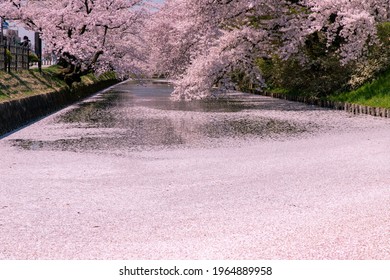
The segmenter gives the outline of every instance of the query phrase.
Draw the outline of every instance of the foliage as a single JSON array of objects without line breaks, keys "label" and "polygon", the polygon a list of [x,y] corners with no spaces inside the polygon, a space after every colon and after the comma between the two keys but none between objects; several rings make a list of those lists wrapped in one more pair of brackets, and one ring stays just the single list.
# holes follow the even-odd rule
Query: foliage
[{"label": "foliage", "polygon": [[268,62],[267,68],[263,68],[264,74],[268,76],[267,83],[267,90],[281,89],[282,88],[290,93],[309,96],[313,98],[320,98],[325,96],[332,92],[339,92],[346,89],[351,68],[346,66],[341,66],[338,60],[334,58],[320,58],[309,63],[303,64],[293,58],[287,60],[275,59]]},{"label": "foliage", "polygon": [[339,94],[330,96],[330,99],[334,101],[346,102],[351,103],[364,105],[369,106],[377,107],[390,108],[390,69],[380,75],[378,78],[370,82],[355,90],[349,91]]},{"label": "foliage", "polygon": [[30,53],[28,58],[30,63],[39,62],[39,59],[37,55],[33,53]]},{"label": "foliage", "polygon": [[6,57],[7,61],[11,61],[13,57],[11,52],[9,51],[11,50],[6,49]]},{"label": "foliage", "polygon": [[[287,59],[282,59],[276,55],[268,59],[259,59],[258,64],[267,82],[268,90],[271,90],[283,88],[291,94],[297,94],[309,96],[313,98],[320,98],[334,92],[339,92],[346,89],[353,70],[352,63],[344,65],[340,62],[340,58],[337,52],[337,47],[327,45],[327,40],[323,32],[317,32],[307,37],[305,44],[301,49],[300,55],[292,55]],[[305,62],[300,59],[303,54],[307,60]]]},{"label": "foliage", "polygon": [[378,37],[382,43],[389,44],[390,38],[390,22],[382,22],[378,24],[377,28],[378,32],[377,30]]}]

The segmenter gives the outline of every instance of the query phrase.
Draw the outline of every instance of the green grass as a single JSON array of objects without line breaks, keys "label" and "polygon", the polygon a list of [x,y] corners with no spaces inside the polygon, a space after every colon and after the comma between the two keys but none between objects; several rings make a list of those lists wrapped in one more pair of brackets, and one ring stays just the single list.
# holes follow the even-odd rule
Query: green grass
[{"label": "green grass", "polygon": [[[390,109],[390,70],[380,75],[374,80],[371,82],[367,83],[358,89],[347,92],[333,94],[326,97],[320,97],[321,99],[328,100],[336,102],[342,102],[361,105],[375,107],[386,108]],[[269,88],[268,92],[279,94],[289,97],[294,97],[298,96],[316,99],[317,97],[313,95],[290,91],[284,88]]]},{"label": "green grass", "polygon": [[7,73],[3,71],[0,71],[0,102],[15,99],[22,98],[28,96],[39,94],[44,94],[49,92],[61,90],[67,86],[62,80],[57,77],[58,72],[60,71],[59,67],[55,66],[50,66],[52,67],[44,68],[42,73],[39,73],[38,69],[24,70],[15,72]]},{"label": "green grass", "polygon": [[[0,70],[0,102],[23,98],[29,96],[50,93],[48,92],[60,91],[68,88],[67,84],[57,75],[61,72],[62,68],[56,65],[41,69],[43,73],[39,73],[38,69],[25,70],[9,73]],[[81,83],[74,84],[72,87],[77,88],[94,84],[100,81],[116,79],[114,72],[107,72],[98,77],[92,74],[87,75],[82,77]]]},{"label": "green grass", "polygon": [[376,107],[386,108],[390,108],[390,69],[373,81],[364,85],[357,89],[352,91],[330,96],[329,99],[333,101],[345,102],[349,103],[362,105]]}]

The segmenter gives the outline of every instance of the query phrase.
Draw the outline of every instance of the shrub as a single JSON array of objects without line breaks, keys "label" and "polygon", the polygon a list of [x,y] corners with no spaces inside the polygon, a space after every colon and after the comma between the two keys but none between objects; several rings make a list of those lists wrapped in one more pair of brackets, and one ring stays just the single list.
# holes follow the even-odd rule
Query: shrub
[{"label": "shrub", "polygon": [[39,62],[39,60],[38,56],[34,53],[30,53],[29,56],[29,61],[30,63]]},{"label": "shrub", "polygon": [[11,61],[13,57],[11,52],[9,51],[11,50],[6,49],[6,58],[9,63]]}]

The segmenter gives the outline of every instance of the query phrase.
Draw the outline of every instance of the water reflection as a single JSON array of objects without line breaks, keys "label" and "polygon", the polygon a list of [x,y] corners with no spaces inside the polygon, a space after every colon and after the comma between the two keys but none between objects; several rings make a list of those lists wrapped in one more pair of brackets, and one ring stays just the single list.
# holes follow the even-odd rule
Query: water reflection
[{"label": "water reflection", "polygon": [[[305,132],[305,128],[290,122],[273,119],[257,117],[250,114],[243,115],[239,113],[244,110],[254,110],[266,106],[263,101],[238,95],[229,95],[219,99],[189,102],[179,102],[171,100],[170,95],[172,88],[169,84],[148,82],[142,85],[129,82],[119,85],[111,90],[99,95],[80,104],[75,108],[59,116],[56,121],[61,124],[67,124],[80,130],[73,136],[50,140],[15,139],[13,144],[23,149],[42,150],[62,150],[75,151],[98,150],[140,150],[152,148],[163,148],[187,145],[191,146],[196,142],[205,143],[210,140],[222,138],[271,137],[279,136],[284,137],[298,134]],[[88,133],[94,129],[100,129],[98,133]],[[110,132],[104,133],[105,129]]]}]

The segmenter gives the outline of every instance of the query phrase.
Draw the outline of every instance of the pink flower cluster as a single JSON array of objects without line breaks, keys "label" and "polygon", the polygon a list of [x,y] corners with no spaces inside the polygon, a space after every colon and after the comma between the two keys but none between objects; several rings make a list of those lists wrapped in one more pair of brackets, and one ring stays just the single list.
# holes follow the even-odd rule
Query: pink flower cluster
[{"label": "pink flower cluster", "polygon": [[61,1],[55,0],[27,1],[11,0],[0,0],[0,15],[8,19],[18,20],[29,28],[40,33],[45,43],[45,51],[70,59],[71,63],[80,67],[98,71],[115,70],[120,74],[139,73],[145,60],[144,53],[144,44],[141,34],[144,21],[148,14],[142,0],[65,0]]},{"label": "pink flower cluster", "polygon": [[320,31],[326,39],[329,47],[338,42],[337,54],[342,63],[361,58],[370,45],[377,43],[376,36],[378,23],[389,21],[390,15],[390,0],[236,0],[166,0],[162,6],[153,6],[154,1],[132,0],[66,0],[62,1],[54,0],[31,1],[13,0],[0,0],[0,16],[21,21],[41,34],[49,51],[61,56],[69,54],[75,65],[86,68],[92,68],[97,71],[114,70],[125,76],[142,73],[162,74],[175,80],[175,88],[174,95],[179,99],[197,99],[206,97],[221,90],[235,88],[231,73],[240,73],[245,75],[253,85],[259,88],[265,83],[256,64],[257,59],[275,56],[285,59],[293,55],[300,55],[302,48],[310,35]]},{"label": "pink flower cluster", "polygon": [[322,32],[327,39],[329,47],[337,40],[341,43],[337,51],[341,62],[345,63],[362,57],[370,44],[376,43],[377,23],[389,20],[390,1],[378,0],[361,1],[355,0],[306,0],[302,1],[258,0],[168,0],[165,5],[149,22],[149,29],[147,33],[150,37],[151,49],[150,63],[152,72],[162,73],[176,79],[175,96],[179,99],[194,99],[203,98],[215,92],[212,88],[216,87],[220,90],[233,88],[232,73],[244,73],[255,85],[260,86],[264,83],[256,63],[257,58],[276,56],[286,59],[292,55],[300,55],[300,51],[310,35],[316,32]]}]

